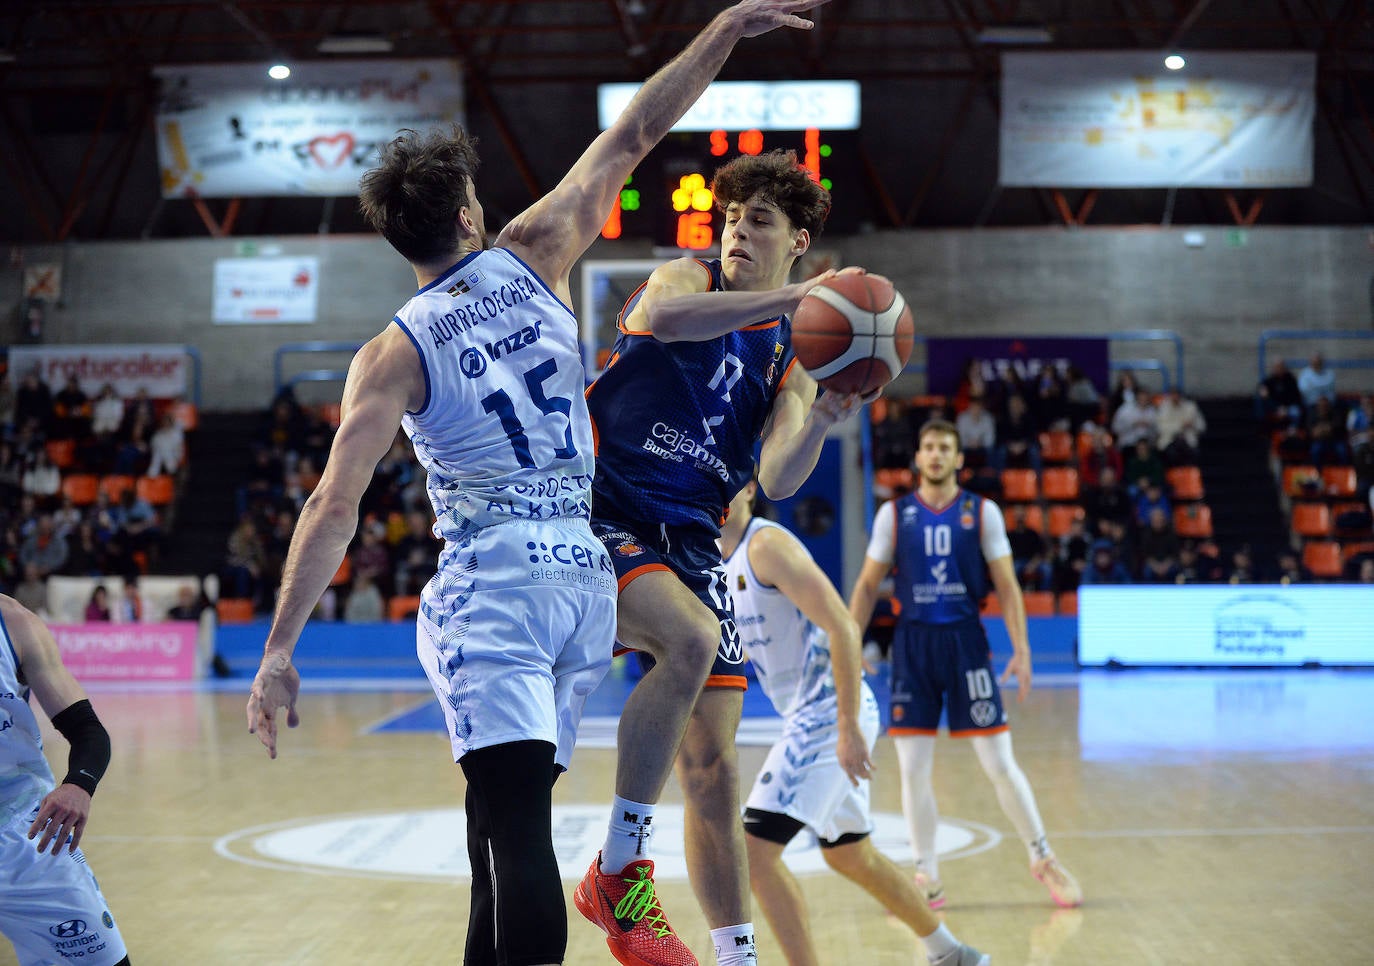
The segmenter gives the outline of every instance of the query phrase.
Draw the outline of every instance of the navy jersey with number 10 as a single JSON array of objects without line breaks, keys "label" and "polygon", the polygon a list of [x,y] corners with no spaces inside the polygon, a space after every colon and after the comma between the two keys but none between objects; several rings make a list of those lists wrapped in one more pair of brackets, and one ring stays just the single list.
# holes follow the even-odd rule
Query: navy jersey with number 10
[{"label": "navy jersey with number 10", "polygon": [[982,545],[983,497],[960,489],[955,499],[942,509],[931,508],[913,492],[895,501],[896,519],[895,548],[895,591],[901,606],[900,621],[926,624],[948,624],[977,619],[981,602],[989,589]]}]

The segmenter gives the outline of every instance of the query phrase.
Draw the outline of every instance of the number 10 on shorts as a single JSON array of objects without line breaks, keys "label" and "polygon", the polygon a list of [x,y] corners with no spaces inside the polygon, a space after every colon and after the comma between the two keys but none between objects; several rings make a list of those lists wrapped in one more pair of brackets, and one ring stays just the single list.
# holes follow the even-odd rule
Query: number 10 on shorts
[{"label": "number 10 on shorts", "polygon": [[966,671],[965,674],[970,700],[981,700],[990,699],[993,694],[993,686],[990,671],[984,667],[979,669]]}]

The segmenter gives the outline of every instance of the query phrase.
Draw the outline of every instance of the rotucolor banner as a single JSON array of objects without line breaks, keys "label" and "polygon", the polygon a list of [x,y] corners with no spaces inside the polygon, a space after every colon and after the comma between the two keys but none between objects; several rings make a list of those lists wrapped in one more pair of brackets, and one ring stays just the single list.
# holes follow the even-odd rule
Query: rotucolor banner
[{"label": "rotucolor banner", "polygon": [[195,676],[198,623],[184,621],[159,623],[94,623],[52,626],[63,662],[77,680],[176,681],[190,680]]},{"label": "rotucolor banner", "polygon": [[1062,188],[1203,187],[1223,188],[1309,186],[1313,179],[1316,55],[1309,52],[1247,52],[1187,51],[1185,65],[1175,72],[1166,68],[1159,51],[1089,51],[1056,53],[1008,53],[1003,55],[1000,133],[1000,185]]},{"label": "rotucolor banner", "polygon": [[461,68],[455,60],[361,60],[299,63],[286,81],[271,80],[263,63],[161,67],[154,70],[161,84],[156,124],[163,197],[320,196],[356,196],[360,175],[376,162],[378,151],[404,127],[421,131],[438,125],[465,121]]},{"label": "rotucolor banner", "polygon": [[173,344],[113,344],[109,345],[63,345],[17,346],[9,349],[9,366],[15,382],[36,366],[42,378],[54,392],[60,390],[72,375],[77,377],[84,392],[94,397],[106,383],[113,385],[118,395],[125,398],[134,397],[141,388],[152,398],[177,398],[188,393],[190,362],[185,346]]}]

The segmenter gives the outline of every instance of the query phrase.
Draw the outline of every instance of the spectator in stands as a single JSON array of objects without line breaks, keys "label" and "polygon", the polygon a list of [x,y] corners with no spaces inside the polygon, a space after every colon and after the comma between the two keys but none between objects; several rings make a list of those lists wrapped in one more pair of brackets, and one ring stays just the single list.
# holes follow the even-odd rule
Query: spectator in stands
[{"label": "spectator in stands", "polygon": [[51,429],[55,416],[54,402],[50,388],[42,379],[40,367],[36,366],[25,373],[15,395],[14,423],[16,428],[35,427],[41,436],[46,436]]},{"label": "spectator in stands", "polygon": [[874,467],[880,469],[901,469],[910,465],[914,454],[913,445],[914,433],[906,402],[900,398],[879,399],[872,405],[881,409],[881,418],[871,426],[874,452]]},{"label": "spectator in stands", "polygon": [[1080,486],[1084,488],[1095,487],[1099,485],[1103,470],[1110,468],[1116,479],[1121,479],[1124,472],[1124,462],[1120,453],[1114,446],[1109,432],[1095,424],[1089,424],[1083,431],[1090,434],[1090,445],[1081,451],[1078,463]]},{"label": "spectator in stands", "polygon": [[253,452],[253,462],[247,473],[240,510],[244,510],[258,502],[270,502],[283,493],[284,475],[284,464],[271,448],[264,446],[255,446]]},{"label": "spectator in stands", "polygon": [[155,560],[160,551],[162,533],[157,512],[147,501],[138,496],[134,488],[129,488],[121,494],[119,507],[120,511],[120,527],[124,539],[131,551],[145,553]]},{"label": "spectator in stands", "polygon": [[1071,413],[1066,393],[1066,386],[1061,375],[1057,369],[1048,365],[1039,373],[1036,398],[1033,408],[1033,413],[1039,426],[1048,431],[1067,431],[1071,429]]},{"label": "spectator in stands", "polygon": [[1030,590],[1050,589],[1052,581],[1052,567],[1045,540],[1041,534],[1028,527],[1025,506],[1014,504],[1009,506],[1011,521],[1007,534],[1012,554],[1014,570],[1022,587]]},{"label": "spectator in stands", "polygon": [[21,494],[18,511],[15,515],[21,537],[26,540],[33,534],[37,526],[39,513],[35,499],[31,494]]},{"label": "spectator in stands", "polygon": [[49,616],[49,599],[47,583],[35,565],[29,564],[23,569],[23,580],[15,586],[12,596],[23,606],[45,618]]},{"label": "spectator in stands", "polygon": [[1056,593],[1074,592],[1078,587],[1087,564],[1090,546],[1084,518],[1075,517],[1070,522],[1068,531],[1059,537],[1055,548],[1054,571],[1054,589]]},{"label": "spectator in stands", "polygon": [[21,485],[23,492],[33,495],[40,508],[51,509],[57,505],[57,498],[61,488],[61,471],[51,463],[45,449],[39,449],[30,466],[24,472]]},{"label": "spectator in stands", "polygon": [[59,537],[69,541],[84,519],[84,514],[73,502],[70,497],[65,496],[61,497],[58,509],[52,514],[55,531]]},{"label": "spectator in stands", "polygon": [[198,621],[207,604],[197,589],[189,585],[181,585],[177,591],[177,602],[168,610],[167,619],[174,621]]},{"label": "spectator in stands", "polygon": [[152,434],[155,423],[155,413],[152,401],[145,386],[140,386],[133,397],[127,401],[123,421],[120,430],[121,437],[127,439],[134,436],[136,430],[141,429],[144,440]]},{"label": "spectator in stands", "polygon": [[1165,484],[1166,474],[1164,464],[1154,446],[1146,440],[1139,440],[1134,444],[1131,452],[1125,461],[1125,481],[1130,489],[1137,492],[1152,484],[1161,487]]},{"label": "spectator in stands", "polygon": [[292,454],[299,455],[302,451],[307,429],[307,419],[291,388],[287,387],[278,394],[258,434],[258,442],[269,450],[281,455]]},{"label": "spectator in stands", "polygon": [[1180,542],[1173,528],[1169,515],[1161,507],[1154,507],[1149,513],[1148,524],[1139,536],[1139,549],[1141,561],[1140,574],[1145,583],[1173,583],[1177,574]]},{"label": "spectator in stands", "polygon": [[355,573],[350,594],[343,610],[343,620],[348,623],[374,623],[382,621],[384,614],[384,605],[383,598],[375,582],[364,574]]},{"label": "spectator in stands", "polygon": [[67,539],[69,550],[67,559],[60,572],[70,576],[98,576],[107,572],[106,563],[108,542],[102,542],[97,539],[94,523],[84,519]]},{"label": "spectator in stands", "polygon": [[1177,566],[1173,583],[1180,585],[1187,585],[1203,583],[1203,576],[1198,564],[1199,556],[1195,544],[1190,541],[1183,541],[1180,545]]},{"label": "spectator in stands", "polygon": [[131,573],[124,578],[124,594],[116,603],[114,610],[113,619],[122,623],[138,623],[143,619],[144,605],[138,583],[138,573]]},{"label": "spectator in stands", "polygon": [[65,541],[57,537],[54,531],[51,517],[45,513],[36,517],[36,525],[32,533],[24,540],[19,553],[20,564],[26,569],[31,565],[35,567],[43,579],[61,570],[67,559],[68,549]]},{"label": "spectator in stands", "polygon": [[1309,459],[1314,466],[1348,464],[1352,458],[1346,439],[1345,423],[1339,419],[1332,402],[1324,396],[1318,396],[1309,409],[1307,430],[1310,442]]},{"label": "spectator in stands", "polygon": [[1374,394],[1366,393],[1360,399],[1359,405],[1352,407],[1346,421],[1347,441],[1351,451],[1351,458],[1360,480],[1367,485],[1374,481]]},{"label": "spectator in stands", "polygon": [[184,431],[173,413],[169,411],[163,417],[158,429],[152,436],[149,444],[150,460],[146,473],[150,477],[165,475],[177,476],[185,460],[185,440]]},{"label": "spectator in stands", "polygon": [[1356,581],[1361,584],[1374,584],[1374,557],[1367,557],[1360,561]]},{"label": "spectator in stands", "polygon": [[1101,415],[1102,397],[1092,380],[1077,366],[1070,365],[1067,370],[1066,377],[1067,386],[1065,395],[1069,410],[1071,429],[1082,428],[1089,424],[1096,425]]},{"label": "spectator in stands", "polygon": [[1153,514],[1157,511],[1163,513],[1166,519],[1172,518],[1172,505],[1162,486],[1158,482],[1148,481],[1146,485],[1135,494],[1135,501],[1134,520],[1137,527],[1148,530]]},{"label": "spectator in stands", "polygon": [[148,439],[148,425],[140,418],[131,425],[128,435],[117,444],[114,451],[113,470],[115,474],[131,476],[141,475],[148,465],[150,456],[150,447]]},{"label": "spectator in stands", "polygon": [[394,569],[388,548],[384,541],[385,531],[385,524],[379,521],[365,522],[361,529],[360,542],[353,552],[353,573],[375,584],[386,585],[386,589],[391,589]]},{"label": "spectator in stands", "polygon": [[974,395],[969,398],[967,406],[956,418],[956,426],[959,432],[966,465],[973,470],[991,464],[997,443],[997,429],[995,421],[984,405],[982,395]]},{"label": "spectator in stands", "polygon": [[433,517],[430,511],[413,510],[406,515],[407,532],[396,545],[395,554],[397,561],[395,581],[395,593],[402,596],[417,596],[436,572],[439,546],[432,529]]},{"label": "spectator in stands", "polygon": [[1083,492],[1082,502],[1088,517],[1088,531],[1096,533],[1099,529],[1099,521],[1104,520],[1114,521],[1124,526],[1131,520],[1134,512],[1133,504],[1127,490],[1120,483],[1112,467],[1106,466],[1101,471],[1098,485],[1087,489]]},{"label": "spectator in stands", "polygon": [[1309,409],[1315,406],[1319,399],[1325,399],[1329,403],[1335,405],[1337,398],[1334,371],[1326,367],[1323,355],[1319,351],[1312,355],[1308,365],[1299,372],[1297,382],[1304,404]]},{"label": "spectator in stands", "polygon": [[959,382],[952,400],[952,404],[957,414],[967,407],[969,400],[975,396],[986,399],[988,394],[988,385],[983,373],[983,363],[980,359],[970,358],[965,362]]},{"label": "spectator in stands", "polygon": [[1311,572],[1303,565],[1297,553],[1291,550],[1284,550],[1278,554],[1276,582],[1283,585],[1310,583],[1313,578]]},{"label": "spectator in stands", "polygon": [[1227,577],[1227,583],[1234,585],[1247,585],[1259,582],[1252,551],[1249,545],[1245,544],[1235,550],[1232,555],[1230,571]]},{"label": "spectator in stands", "polygon": [[1275,422],[1292,427],[1300,426],[1303,421],[1303,397],[1296,379],[1282,358],[1273,363],[1270,374],[1261,381],[1256,392],[1256,409],[1258,419],[1262,422]]},{"label": "spectator in stands", "polygon": [[1112,417],[1111,428],[1119,446],[1124,450],[1132,448],[1142,440],[1153,445],[1158,435],[1157,416],[1156,410],[1144,394],[1134,392],[1124,398]]},{"label": "spectator in stands", "polygon": [[91,431],[96,437],[115,437],[124,421],[125,404],[111,383],[106,383],[101,389],[92,405],[92,416]]},{"label": "spectator in stands", "polygon": [[0,371],[0,437],[7,437],[13,428],[15,420],[15,393],[7,372]]},{"label": "spectator in stands", "polygon": [[1042,459],[1038,441],[1039,425],[1024,397],[1019,394],[1008,396],[1006,403],[1006,413],[997,430],[999,445],[997,452],[997,467],[1031,467],[1039,474],[1042,467]]},{"label": "spectator in stands", "polygon": [[258,588],[258,583],[262,573],[265,555],[262,541],[252,517],[245,513],[230,536],[228,542],[228,553],[224,567],[223,586],[235,598],[252,598]]},{"label": "spectator in stands", "polygon": [[106,587],[102,584],[96,584],[84,612],[84,618],[87,623],[102,622],[109,622],[111,618],[111,613],[108,601],[108,593]]},{"label": "spectator in stands", "polygon": [[7,441],[0,441],[0,507],[13,506],[18,500],[21,492],[24,468],[22,460],[12,445]]},{"label": "spectator in stands", "polygon": [[1117,547],[1109,541],[1099,540],[1093,543],[1090,553],[1089,562],[1082,575],[1081,585],[1115,584],[1131,584],[1130,572],[1118,558]]},{"label": "spectator in stands", "polygon": [[1158,432],[1157,447],[1170,465],[1195,465],[1201,435],[1206,431],[1207,426],[1205,418],[1194,400],[1183,396],[1177,388],[1172,388],[1165,396],[1158,408],[1156,417]]},{"label": "spectator in stands", "polygon": [[[266,600],[273,600],[280,585],[283,569],[297,518],[294,506],[288,506],[275,511],[271,516],[267,532],[263,539],[264,560],[262,573],[260,578],[262,597]],[[259,535],[262,530],[258,528]]]},{"label": "spectator in stands", "polygon": [[1118,375],[1117,380],[1108,399],[1108,420],[1112,420],[1125,401],[1135,399],[1139,392],[1139,387],[1132,373],[1128,370],[1123,370]]},{"label": "spectator in stands", "polygon": [[1197,546],[1197,566],[1200,582],[1205,583],[1225,583],[1228,576],[1227,566],[1221,557],[1220,550],[1215,540],[1208,538],[1199,542]]},{"label": "spectator in stands", "polygon": [[82,388],[77,375],[71,375],[62,389],[54,396],[54,415],[53,431],[55,437],[73,439],[86,435],[89,429],[90,419],[89,398]]}]

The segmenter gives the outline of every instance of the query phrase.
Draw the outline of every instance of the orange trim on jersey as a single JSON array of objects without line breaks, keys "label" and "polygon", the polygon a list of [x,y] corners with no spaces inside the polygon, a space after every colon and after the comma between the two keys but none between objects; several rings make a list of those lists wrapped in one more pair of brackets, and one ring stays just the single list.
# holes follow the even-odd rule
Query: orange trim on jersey
[{"label": "orange trim on jersey", "polygon": [[[649,281],[647,278],[628,298],[617,317],[616,324],[618,331],[623,334],[631,336],[652,336],[652,332],[648,330],[642,331],[631,331],[624,325],[626,318],[625,309],[634,301],[647,286]],[[713,280],[713,276],[710,268],[701,258],[692,259],[707,273],[707,287],[704,291],[711,291],[710,287]]]},{"label": "orange trim on jersey", "polygon": [[938,729],[924,729],[920,728],[891,726],[887,730],[888,735],[905,736],[914,736],[918,735],[935,737],[938,733]]},{"label": "orange trim on jersey", "polygon": [[782,377],[779,381],[774,394],[775,398],[778,392],[780,392],[783,386],[790,375],[795,365],[797,365],[798,361],[794,354],[793,359],[789,363]]},{"label": "orange trim on jersey", "polygon": [[613,645],[613,658],[628,654],[637,653],[639,649],[622,644],[617,640]]},{"label": "orange trim on jersey", "polygon": [[[589,416],[589,420],[591,427],[593,439],[594,455],[599,457],[599,431],[595,419]],[[588,386],[588,391],[591,389]]]},{"label": "orange trim on jersey", "polygon": [[630,583],[647,573],[657,571],[661,571],[671,573],[670,568],[661,563],[649,563],[636,568],[628,572],[619,579],[618,584],[618,591],[623,592]]},{"label": "orange trim on jersey", "polygon": [[737,689],[743,691],[748,691],[747,677],[740,675],[725,675],[711,674],[705,682],[705,689]]},{"label": "orange trim on jersey", "polygon": [[775,328],[781,324],[781,316],[770,321],[746,326],[737,330],[744,332],[765,330],[771,328]]},{"label": "orange trim on jersey", "polygon": [[950,737],[955,738],[973,737],[996,734],[1009,731],[1009,726],[1005,724],[994,728],[982,729],[972,729],[950,732]]}]

